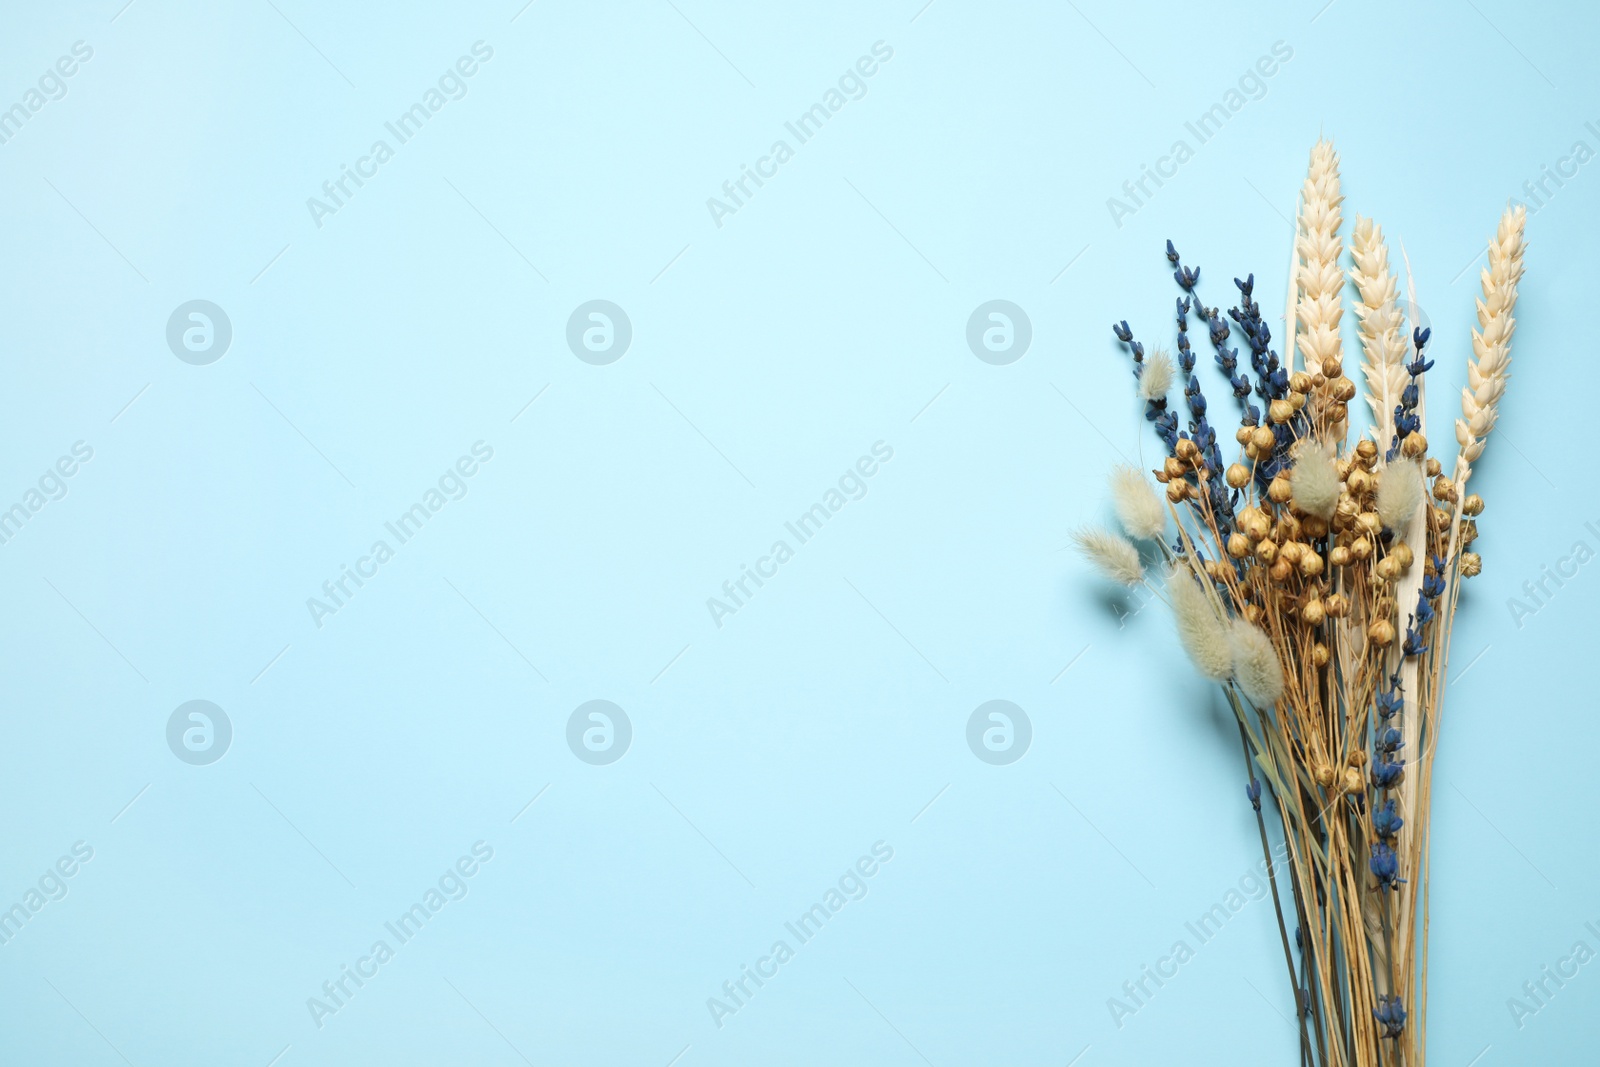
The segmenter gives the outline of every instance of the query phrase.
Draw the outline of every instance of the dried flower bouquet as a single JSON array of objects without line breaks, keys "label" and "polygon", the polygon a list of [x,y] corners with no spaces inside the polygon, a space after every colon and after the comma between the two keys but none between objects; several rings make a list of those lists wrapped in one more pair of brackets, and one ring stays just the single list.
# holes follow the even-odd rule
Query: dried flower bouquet
[{"label": "dried flower bouquet", "polygon": [[[1482,570],[1472,546],[1484,501],[1467,489],[1506,390],[1517,287],[1523,270],[1525,212],[1507,209],[1490,244],[1450,466],[1428,455],[1424,398],[1430,330],[1407,324],[1383,231],[1359,215],[1350,230],[1349,267],[1371,431],[1350,433],[1357,383],[1346,373],[1341,332],[1344,284],[1339,156],[1322,140],[1312,150],[1297,220],[1282,360],[1253,294],[1254,276],[1235,282],[1239,303],[1226,311],[1203,303],[1199,268],[1185,265],[1170,241],[1165,251],[1182,294],[1176,301],[1176,362],[1161,348],[1144,349],[1124,320],[1113,331],[1132,356],[1139,396],[1168,454],[1154,479],[1165,486],[1165,500],[1142,472],[1124,466],[1111,474],[1112,497],[1123,533],[1096,527],[1078,531],[1077,545],[1109,579],[1148,588],[1172,608],[1180,641],[1200,674],[1219,683],[1237,719],[1264,854],[1270,832],[1282,830],[1286,864],[1271,886],[1297,1011],[1304,1065],[1422,1066],[1425,1046],[1430,810],[1433,758],[1441,718],[1451,632],[1462,580]],[[1192,321],[1207,333],[1215,361],[1240,408],[1236,460],[1226,464],[1208,416],[1188,330]],[[1189,417],[1185,429],[1167,401],[1176,376]],[[1147,571],[1139,545],[1165,562],[1158,575]],[[1242,335],[1253,377],[1238,368]],[[1262,814],[1263,799],[1279,814],[1274,828]]]}]

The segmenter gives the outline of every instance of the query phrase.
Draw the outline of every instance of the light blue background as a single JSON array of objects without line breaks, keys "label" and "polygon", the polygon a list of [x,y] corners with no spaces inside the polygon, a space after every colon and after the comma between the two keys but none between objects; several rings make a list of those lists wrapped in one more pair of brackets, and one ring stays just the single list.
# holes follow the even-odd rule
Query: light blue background
[{"label": "light blue background", "polygon": [[[1120,619],[1064,538],[1103,512],[1103,473],[1120,456],[1157,455],[1107,324],[1126,316],[1148,342],[1171,336],[1165,237],[1202,266],[1208,299],[1233,299],[1225,278],[1255,270],[1268,316],[1280,315],[1294,199],[1319,130],[1342,151],[1347,203],[1405,241],[1435,333],[1432,440],[1447,458],[1482,248],[1507,200],[1599,125],[1592,5],[1507,3],[971,4],[504,3],[351,5],[116,0],[86,5],[5,5],[0,106],[10,106],[79,39],[94,55],[0,151],[0,506],[10,506],[79,439],[95,456],[0,552],[0,691],[4,709],[0,906],[9,906],[79,839],[95,856],[0,952],[0,1058],[12,1064],[1006,1064],[1292,1063],[1296,1044],[1271,907],[1252,903],[1119,1030],[1105,1004],[1260,860],[1233,732],[1155,611]],[[1436,789],[1429,1051],[1438,1065],[1569,1063],[1593,1058],[1600,975],[1587,968],[1519,1031],[1505,1002],[1599,923],[1593,662],[1600,577],[1590,564],[1519,628],[1505,602],[1600,525],[1590,474],[1599,163],[1589,162],[1531,221],[1511,389],[1478,476],[1486,569],[1462,604]],[[480,439],[495,457],[342,611],[316,628],[305,604]],[[895,452],[854,501],[719,630],[704,605],[880,439]],[[319,1030],[305,1003],[479,839],[495,858]],[[304,204],[479,39],[494,58],[320,230]],[[878,840],[894,860],[720,1030],[705,1005]],[[705,204],[879,40],[894,57],[745,207],[715,226]],[[1294,56],[1148,203],[1117,227],[1105,206],[1279,40]],[[236,733],[219,763],[189,767],[166,748],[167,716],[191,698],[219,703]],[[609,767],[580,763],[564,741],[568,714],[596,697],[627,709],[633,747]],[[568,314],[595,297],[624,307],[635,337],[620,362],[591,367],[565,347]],[[994,697],[1025,708],[1035,736],[1019,763],[990,767],[966,748],[968,714]],[[235,337],[219,363],[191,367],[166,348],[167,316],[191,298],[223,306]],[[1033,345],[1009,367],[979,362],[963,339],[971,310],[998,297],[1027,310]]]}]

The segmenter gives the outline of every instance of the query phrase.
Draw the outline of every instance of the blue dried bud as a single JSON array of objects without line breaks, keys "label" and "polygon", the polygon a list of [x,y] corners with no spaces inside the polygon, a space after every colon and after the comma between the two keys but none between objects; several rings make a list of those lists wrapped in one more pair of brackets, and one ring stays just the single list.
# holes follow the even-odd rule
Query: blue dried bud
[{"label": "blue dried bud", "polygon": [[1400,996],[1379,995],[1378,1005],[1373,1011],[1374,1018],[1384,1027],[1385,1036],[1391,1038],[1399,1036],[1403,1032],[1406,1016]]},{"label": "blue dried bud", "polygon": [[[1398,878],[1398,858],[1390,846],[1381,842],[1373,846],[1369,866],[1370,870],[1378,880],[1379,889],[1394,889],[1406,880]],[[1404,1012],[1401,1011],[1400,1019],[1403,1024]]]},{"label": "blue dried bud", "polygon": [[1372,822],[1375,833],[1382,838],[1394,838],[1404,824],[1403,818],[1397,813],[1395,800],[1389,799],[1384,806],[1373,813]]},{"label": "blue dried bud", "polygon": [[1390,762],[1380,760],[1375,760],[1372,772],[1373,785],[1379,788],[1389,788],[1397,784],[1403,776],[1404,766],[1404,760],[1400,759]]},{"label": "blue dried bud", "polygon": [[1435,616],[1435,611],[1424,594],[1419,593],[1419,597],[1415,616],[1416,624],[1419,629],[1431,622]]},{"label": "blue dried bud", "polygon": [[1209,320],[1210,339],[1214,345],[1219,345],[1227,339],[1229,331],[1227,324],[1214,310]]}]

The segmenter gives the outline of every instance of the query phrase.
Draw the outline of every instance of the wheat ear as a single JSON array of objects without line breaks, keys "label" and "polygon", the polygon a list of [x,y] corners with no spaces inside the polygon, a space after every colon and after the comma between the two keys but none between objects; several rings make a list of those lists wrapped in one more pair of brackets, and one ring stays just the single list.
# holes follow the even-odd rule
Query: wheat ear
[{"label": "wheat ear", "polygon": [[1342,221],[1338,156],[1329,140],[1322,139],[1313,147],[1297,220],[1296,255],[1299,264],[1295,279],[1298,295],[1295,337],[1307,371],[1317,371],[1325,360],[1340,358],[1341,346],[1339,326],[1342,313],[1341,296],[1344,279],[1340,266],[1341,246],[1338,231]]},{"label": "wheat ear", "polygon": [[1519,206],[1505,210],[1488,250],[1489,264],[1481,273],[1482,297],[1476,302],[1480,329],[1473,331],[1473,357],[1468,364],[1468,386],[1462,392],[1462,418],[1456,421],[1456,435],[1460,448],[1456,469],[1458,487],[1465,482],[1497,420],[1498,407],[1509,379],[1510,346],[1515,324],[1513,313],[1523,266],[1526,208]]},{"label": "wheat ear", "polygon": [[1355,306],[1364,356],[1362,367],[1367,386],[1367,401],[1372,410],[1374,423],[1373,432],[1380,447],[1387,448],[1394,434],[1394,410],[1406,385],[1407,376],[1404,368],[1407,346],[1403,326],[1403,314],[1397,302],[1397,281],[1388,264],[1388,252],[1381,228],[1358,214],[1353,225],[1350,246],[1353,265],[1349,273],[1359,298]]}]

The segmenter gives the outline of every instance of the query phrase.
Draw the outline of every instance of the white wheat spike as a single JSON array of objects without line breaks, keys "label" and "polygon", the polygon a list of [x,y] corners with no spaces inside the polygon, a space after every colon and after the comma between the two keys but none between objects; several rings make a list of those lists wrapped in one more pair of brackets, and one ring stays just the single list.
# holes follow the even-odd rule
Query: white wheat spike
[{"label": "white wheat spike", "polygon": [[1339,263],[1342,248],[1338,233],[1342,220],[1338,156],[1329,140],[1322,139],[1313,147],[1297,220],[1296,255],[1299,264],[1295,279],[1298,295],[1295,337],[1307,371],[1318,370],[1323,361],[1341,355],[1340,320],[1342,315],[1341,296],[1344,279]]},{"label": "white wheat spike", "polygon": [[[1286,373],[1292,375],[1296,370],[1296,310],[1298,298],[1298,284],[1299,258],[1297,250],[1298,238],[1298,226],[1295,239],[1291,241],[1291,250],[1286,293],[1287,299],[1285,318],[1285,333],[1282,342],[1283,353],[1282,365]],[[1297,218],[1300,213],[1299,208],[1299,201],[1297,196]]]},{"label": "white wheat spike", "polygon": [[1374,420],[1373,434],[1380,445],[1386,449],[1394,434],[1394,410],[1406,385],[1405,357],[1407,348],[1402,311],[1397,300],[1397,279],[1389,267],[1387,246],[1381,228],[1368,219],[1357,214],[1353,227],[1350,246],[1353,265],[1349,273],[1359,297],[1355,307],[1364,354],[1362,367],[1367,386],[1367,398]]},{"label": "white wheat spike", "polygon": [[1515,326],[1514,311],[1518,284],[1523,273],[1525,207],[1508,208],[1501,218],[1495,238],[1490,242],[1488,267],[1481,272],[1482,297],[1476,302],[1480,329],[1473,330],[1473,355],[1468,364],[1468,386],[1462,392],[1462,418],[1456,421],[1456,435],[1460,449],[1457,462],[1458,483],[1463,480],[1481,454],[1487,437],[1495,425],[1499,404],[1509,379],[1510,345]]}]

